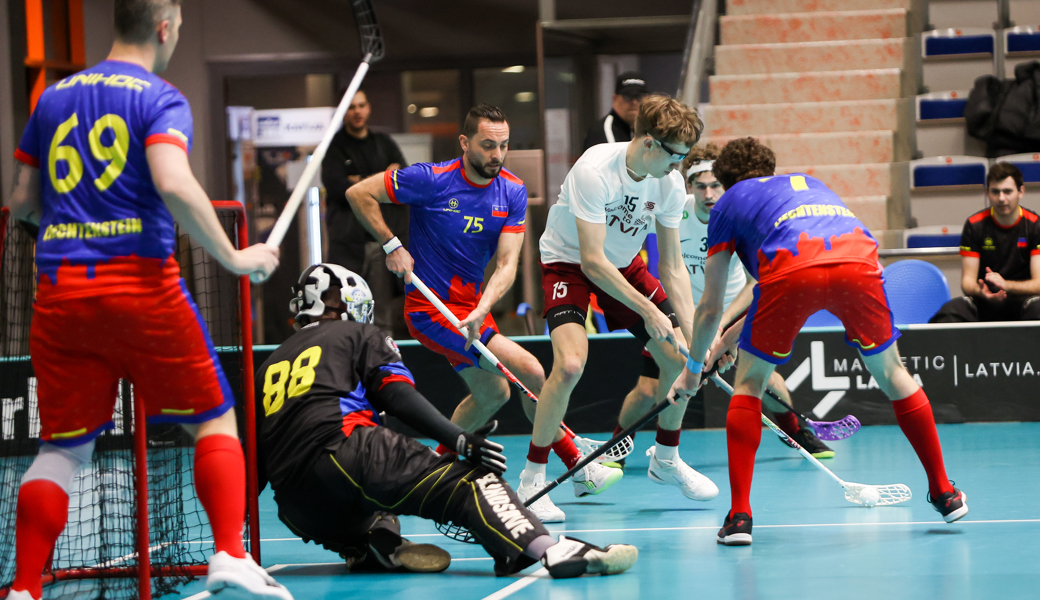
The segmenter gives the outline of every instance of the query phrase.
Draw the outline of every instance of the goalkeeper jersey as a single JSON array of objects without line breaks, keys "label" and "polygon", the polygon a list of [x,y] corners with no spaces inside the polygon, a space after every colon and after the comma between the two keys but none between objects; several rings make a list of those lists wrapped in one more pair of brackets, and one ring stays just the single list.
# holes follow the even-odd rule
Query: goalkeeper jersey
[{"label": "goalkeeper jersey", "polygon": [[378,390],[392,382],[404,382],[414,385],[412,374],[403,364],[395,341],[375,326],[348,321],[321,320],[306,326],[279,347],[256,373],[256,409],[258,417],[258,441],[261,472],[276,490],[291,484],[295,476],[305,471],[328,445],[351,434],[356,427],[380,426]]},{"label": "goalkeeper jersey", "polygon": [[[69,295],[82,296],[131,291],[135,284],[145,292],[155,286],[141,283],[141,278],[160,273],[175,280],[180,271],[170,258],[176,244],[174,221],[153,184],[144,149],[154,143],[174,144],[188,153],[192,142],[192,117],[188,101],[176,88],[137,64],[109,60],[57,82],[44,91],[24,131],[15,158],[40,170],[43,214],[36,249],[36,263],[42,289],[65,282],[60,289]],[[64,282],[58,282],[60,266],[63,274]]]}]

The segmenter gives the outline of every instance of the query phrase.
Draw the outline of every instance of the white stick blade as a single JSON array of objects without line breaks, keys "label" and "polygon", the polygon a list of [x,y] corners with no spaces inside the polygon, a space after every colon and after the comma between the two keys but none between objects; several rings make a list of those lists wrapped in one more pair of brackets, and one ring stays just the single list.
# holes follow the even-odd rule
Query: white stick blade
[{"label": "white stick blade", "polygon": [[[634,443],[631,436],[626,436],[611,448],[604,452],[603,458],[612,461],[616,461],[626,458],[634,449]],[[606,442],[578,436],[573,440],[583,456],[587,456],[600,448]]]},{"label": "white stick blade", "polygon": [[[853,483],[845,483],[845,498],[850,502],[866,506],[885,506],[899,504],[912,499],[912,493],[909,487],[903,484],[872,485]],[[871,503],[872,497],[876,491],[876,502]],[[872,490],[864,495],[864,490]]]}]

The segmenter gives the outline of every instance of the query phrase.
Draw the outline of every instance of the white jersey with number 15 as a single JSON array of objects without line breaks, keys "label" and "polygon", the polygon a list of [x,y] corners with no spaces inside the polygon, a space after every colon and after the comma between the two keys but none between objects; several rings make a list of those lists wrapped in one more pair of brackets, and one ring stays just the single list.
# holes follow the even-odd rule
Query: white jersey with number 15
[{"label": "white jersey with number 15", "polygon": [[[708,224],[700,222],[694,211],[696,199],[694,195],[687,195],[680,230],[680,237],[683,260],[689,273],[695,304],[700,304],[704,289],[704,268],[707,256]],[[745,285],[747,280],[745,271],[737,254],[733,253],[731,257],[725,295],[724,306],[728,307]]]}]

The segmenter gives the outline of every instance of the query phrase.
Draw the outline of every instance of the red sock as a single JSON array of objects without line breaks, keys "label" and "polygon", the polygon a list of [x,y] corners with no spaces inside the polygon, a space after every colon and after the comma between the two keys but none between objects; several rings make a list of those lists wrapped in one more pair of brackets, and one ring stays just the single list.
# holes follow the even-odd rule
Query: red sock
[{"label": "red sock", "polygon": [[946,473],[942,455],[942,451],[929,401],[923,389],[920,389],[912,395],[904,399],[892,402],[898,424],[916,452],[927,474],[930,494],[935,498],[942,494],[953,490]]},{"label": "red sock", "polygon": [[435,450],[438,455],[443,455],[447,453],[455,453],[455,450],[446,446],[443,444],[439,444]]},{"label": "red sock", "polygon": [[20,487],[17,506],[16,527],[16,574],[11,590],[27,591],[35,598],[42,598],[42,574],[59,535],[65,527],[68,516],[69,498],[65,491],[51,480],[38,479],[29,481]]},{"label": "red sock", "polygon": [[680,441],[681,429],[675,430],[666,430],[659,427],[658,425],[656,437],[656,443],[667,446],[677,447]]},{"label": "red sock", "polygon": [[532,441],[529,445],[529,451],[527,457],[528,460],[534,463],[543,464],[547,464],[549,454],[553,446],[537,446]]},{"label": "red sock", "polygon": [[756,452],[760,443],[762,426],[761,417],[761,401],[753,396],[743,395],[733,395],[730,401],[726,423],[730,483],[731,487],[731,506],[730,517],[738,513],[745,513],[751,517],[750,494]]},{"label": "red sock", "polygon": [[776,419],[776,424],[786,433],[790,435],[796,434],[800,429],[800,424],[797,415],[791,411],[786,412],[774,415]]},{"label": "red sock", "polygon": [[581,458],[581,455],[575,444],[571,438],[565,435],[562,439],[556,442],[552,443],[551,448],[556,453],[569,469],[576,465]]},{"label": "red sock", "polygon": [[236,558],[244,558],[245,554],[242,539],[246,508],[246,486],[244,456],[238,438],[227,435],[214,434],[199,439],[196,444],[195,465],[195,482],[198,496],[209,518],[217,552],[223,551]]}]

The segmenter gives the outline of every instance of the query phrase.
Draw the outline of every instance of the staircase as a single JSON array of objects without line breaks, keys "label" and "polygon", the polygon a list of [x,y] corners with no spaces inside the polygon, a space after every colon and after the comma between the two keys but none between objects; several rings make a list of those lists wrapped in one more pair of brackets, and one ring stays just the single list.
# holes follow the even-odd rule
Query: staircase
[{"label": "staircase", "polygon": [[907,162],[914,152],[912,99],[918,90],[917,49],[911,37],[921,29],[918,0],[727,0],[727,15],[720,17],[720,43],[715,50],[715,75],[710,78],[710,104],[704,107],[705,138],[721,145],[736,137],[755,136],[777,153],[777,173],[803,172],[818,178],[841,196],[850,209],[866,224],[885,247],[901,246],[908,215]]}]

